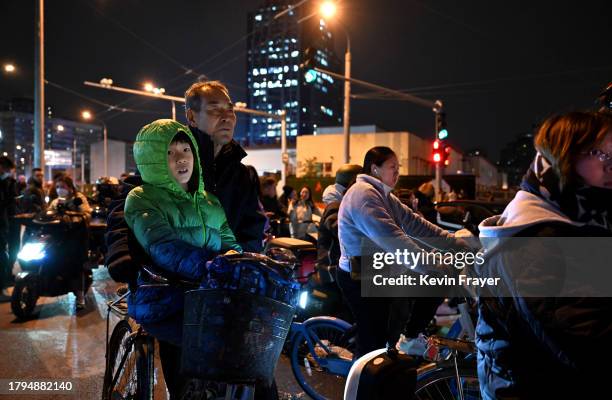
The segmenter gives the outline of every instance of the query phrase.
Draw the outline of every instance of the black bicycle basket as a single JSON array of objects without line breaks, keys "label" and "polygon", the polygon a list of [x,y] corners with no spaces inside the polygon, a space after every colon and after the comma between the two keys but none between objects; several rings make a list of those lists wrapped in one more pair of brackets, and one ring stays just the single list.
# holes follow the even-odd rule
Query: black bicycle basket
[{"label": "black bicycle basket", "polygon": [[189,291],[185,294],[185,306],[183,328],[183,347],[181,363],[182,372],[186,375],[203,379],[233,383],[250,383],[261,381],[271,384],[275,368],[293,319],[299,286],[262,262],[238,257],[217,257],[209,269],[209,276],[200,289]]}]

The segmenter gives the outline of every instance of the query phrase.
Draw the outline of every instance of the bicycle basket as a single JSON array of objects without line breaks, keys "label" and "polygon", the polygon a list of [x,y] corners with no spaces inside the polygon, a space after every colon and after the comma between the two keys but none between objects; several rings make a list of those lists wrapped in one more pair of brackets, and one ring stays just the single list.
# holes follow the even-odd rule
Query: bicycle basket
[{"label": "bicycle basket", "polygon": [[240,290],[270,298],[296,307],[301,286],[291,278],[291,271],[277,265],[277,263],[267,257],[245,252],[245,255],[225,256],[218,256],[209,264],[207,277],[202,281],[201,288],[210,289],[227,289]]},{"label": "bicycle basket", "polygon": [[273,378],[274,370],[290,327],[294,313],[294,308],[277,300],[240,290],[226,289],[199,289],[186,292],[183,334],[183,347],[181,363],[181,370],[186,375],[203,379],[233,383],[250,383],[261,381],[271,384]]}]

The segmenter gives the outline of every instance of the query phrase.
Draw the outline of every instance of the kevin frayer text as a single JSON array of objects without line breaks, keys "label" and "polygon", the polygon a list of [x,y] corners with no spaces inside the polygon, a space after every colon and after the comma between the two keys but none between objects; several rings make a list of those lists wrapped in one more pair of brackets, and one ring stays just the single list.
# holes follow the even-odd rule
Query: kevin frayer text
[{"label": "kevin frayer text", "polygon": [[402,275],[394,277],[385,277],[381,275],[374,275],[373,280],[374,285],[379,286],[475,286],[479,287],[492,286],[497,286],[501,278],[485,278],[469,277],[464,275],[460,275],[457,277],[448,277],[450,276],[435,277],[428,275],[412,276],[406,275]]}]

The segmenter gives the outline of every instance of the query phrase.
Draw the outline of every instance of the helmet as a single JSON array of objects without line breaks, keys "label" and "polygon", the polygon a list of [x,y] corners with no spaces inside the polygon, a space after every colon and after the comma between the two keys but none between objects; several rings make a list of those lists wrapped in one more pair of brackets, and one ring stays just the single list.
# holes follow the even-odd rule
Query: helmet
[{"label": "helmet", "polygon": [[111,177],[99,177],[96,182],[96,185],[117,185],[119,184],[119,180],[115,177],[109,176]]},{"label": "helmet", "polygon": [[115,177],[99,177],[96,182],[96,190],[97,194],[96,199],[98,203],[103,204],[109,205],[111,201],[118,197],[120,193],[120,188],[118,179]]},{"label": "helmet", "polygon": [[337,170],[336,174],[336,178],[335,182],[345,187],[347,187],[355,180],[357,175],[362,172],[362,168],[360,165],[352,164],[344,164]]}]

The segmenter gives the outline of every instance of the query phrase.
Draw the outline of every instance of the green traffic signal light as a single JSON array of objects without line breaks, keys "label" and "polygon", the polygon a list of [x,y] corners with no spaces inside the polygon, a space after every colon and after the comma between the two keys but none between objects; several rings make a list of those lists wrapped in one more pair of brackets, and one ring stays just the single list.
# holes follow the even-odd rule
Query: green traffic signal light
[{"label": "green traffic signal light", "polygon": [[448,137],[448,133],[447,129],[441,129],[438,133],[438,139],[442,140],[447,138]]},{"label": "green traffic signal light", "polygon": [[306,83],[310,83],[314,82],[317,78],[317,73],[315,70],[311,69],[310,69],[306,71],[304,76],[305,78]]}]

